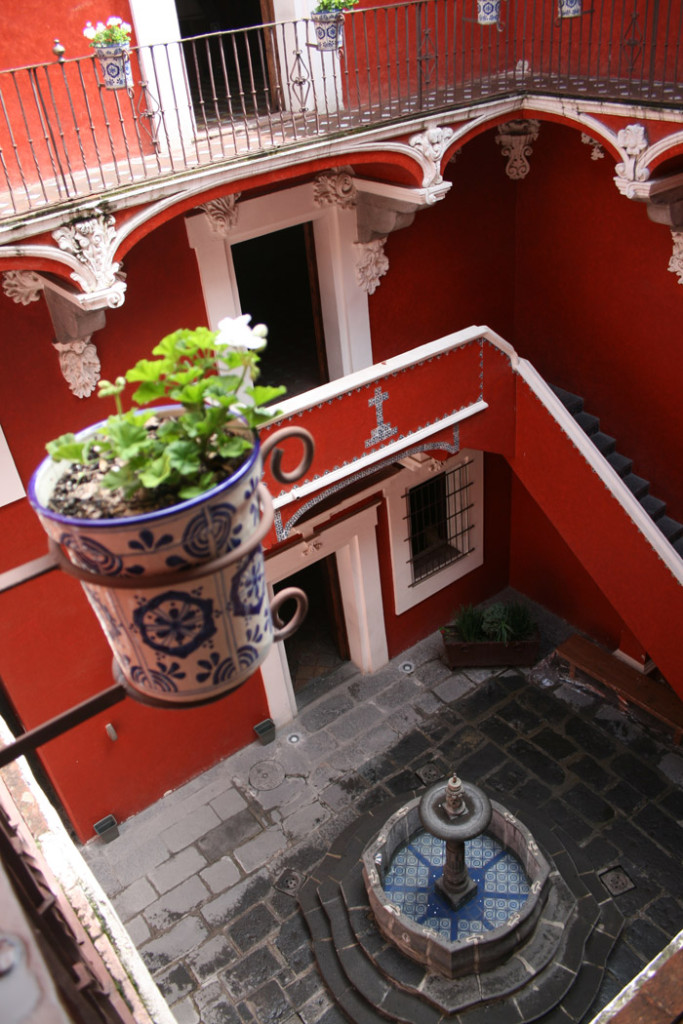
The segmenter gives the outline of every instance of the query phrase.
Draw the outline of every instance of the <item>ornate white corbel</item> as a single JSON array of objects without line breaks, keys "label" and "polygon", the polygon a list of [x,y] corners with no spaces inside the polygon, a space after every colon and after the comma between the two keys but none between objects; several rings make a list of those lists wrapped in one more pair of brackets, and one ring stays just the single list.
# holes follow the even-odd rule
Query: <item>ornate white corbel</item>
[{"label": "ornate white corbel", "polygon": [[591,147],[591,159],[595,161],[604,158],[605,154],[602,144],[586,133],[581,133],[581,141],[582,143]]},{"label": "ornate white corbel", "polygon": [[356,243],[356,274],[359,287],[369,294],[373,294],[379,285],[381,277],[385,275],[389,268],[389,261],[384,252],[384,245],[387,238],[379,238],[368,242]]},{"label": "ornate white corbel", "polygon": [[233,193],[233,194],[208,201],[199,207],[208,217],[212,232],[226,238],[237,223],[239,214],[238,203],[241,193]]},{"label": "ornate white corbel", "polygon": [[683,284],[683,232],[672,231],[673,251],[668,264],[669,271],[678,275],[678,280],[679,284]]},{"label": "ornate white corbel", "polygon": [[86,293],[111,293],[107,300],[107,305],[114,307],[122,304],[125,287],[120,274],[120,264],[114,261],[117,239],[114,216],[105,214],[99,214],[93,217],[77,220],[54,231],[52,236],[59,247],[77,261],[81,270],[72,272],[71,277]]},{"label": "ornate white corbel", "polygon": [[615,183],[620,192],[629,197],[633,196],[633,183],[647,181],[650,173],[647,167],[639,166],[639,160],[648,147],[647,129],[642,124],[634,123],[620,130],[617,134],[617,144],[623,155],[623,161],[616,165]]},{"label": "ornate white corbel", "polygon": [[81,339],[77,339],[63,343],[55,340],[53,344],[59,355],[59,364],[63,375],[68,384],[71,391],[79,398],[85,398],[93,392],[99,379],[101,366],[96,347],[91,341],[91,336]]},{"label": "ornate white corbel", "polygon": [[506,174],[511,180],[520,180],[526,177],[530,170],[529,158],[532,153],[532,143],[536,142],[540,132],[540,121],[532,119],[522,119],[508,122],[501,125],[495,138],[496,143],[500,145],[503,156],[507,157]]},{"label": "ornate white corbel", "polygon": [[445,128],[434,126],[421,133],[413,135],[409,140],[409,145],[420,151],[430,164],[431,173],[429,181],[424,184],[437,184],[443,180],[441,173],[441,161],[445,152],[455,133],[451,128]]},{"label": "ornate white corbel", "polygon": [[352,168],[346,167],[323,173],[316,178],[314,184],[314,202],[319,206],[335,205],[342,209],[350,209],[356,205],[357,197],[357,191],[352,175]]},{"label": "ornate white corbel", "polygon": [[25,270],[12,270],[4,273],[2,286],[5,295],[16,303],[26,305],[39,300],[43,285],[41,277],[36,272]]}]

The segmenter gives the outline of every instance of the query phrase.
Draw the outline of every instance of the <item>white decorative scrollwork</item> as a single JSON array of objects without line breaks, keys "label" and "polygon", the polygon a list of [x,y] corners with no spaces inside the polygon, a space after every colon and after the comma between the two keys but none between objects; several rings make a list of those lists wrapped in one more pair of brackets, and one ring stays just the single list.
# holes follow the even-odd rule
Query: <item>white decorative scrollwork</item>
[{"label": "white decorative scrollwork", "polygon": [[212,232],[226,238],[229,233],[237,224],[239,212],[237,203],[241,193],[235,193],[230,195],[221,197],[203,204],[199,207],[208,217]]},{"label": "white decorative scrollwork", "polygon": [[379,285],[381,277],[385,275],[389,268],[389,261],[384,252],[384,245],[386,241],[386,237],[363,243],[356,243],[356,275],[359,286],[369,294],[373,294]]},{"label": "white decorative scrollwork", "polygon": [[581,133],[581,141],[583,144],[591,146],[591,159],[595,161],[604,158],[605,154],[602,144],[586,133]]},{"label": "white decorative scrollwork", "polygon": [[[121,266],[113,260],[116,244],[115,218],[110,215],[100,214],[94,217],[76,221],[53,232],[52,236],[60,248],[72,256],[82,265],[83,273],[72,272],[71,276],[82,288],[86,293],[109,289],[117,283],[117,273]],[[120,299],[119,306],[123,300],[122,293],[126,286],[121,283]]]},{"label": "white decorative scrollwork", "polygon": [[432,171],[429,183],[434,184],[443,181],[440,165],[442,158],[455,133],[451,128],[445,128],[434,126],[419,134],[413,135],[409,140],[409,144],[420,151],[431,164]]},{"label": "white decorative scrollwork", "polygon": [[532,145],[538,138],[540,131],[540,121],[532,119],[523,119],[508,122],[501,125],[495,139],[496,143],[500,145],[503,156],[507,157],[506,174],[512,180],[520,180],[526,177],[530,170],[529,158],[533,152]]},{"label": "white decorative scrollwork", "polygon": [[16,303],[26,305],[39,300],[41,291],[43,287],[43,283],[39,275],[32,271],[22,270],[12,270],[3,274],[3,292]]},{"label": "white decorative scrollwork", "polygon": [[89,396],[94,390],[99,379],[101,366],[96,347],[88,337],[62,343],[56,341],[53,343],[59,354],[59,362],[61,371],[71,390],[77,397],[82,398]]},{"label": "white decorative scrollwork", "polygon": [[677,274],[679,283],[683,285],[683,232],[672,231],[673,251],[668,264],[668,270],[673,273]]},{"label": "white decorative scrollwork", "polygon": [[356,205],[357,197],[357,191],[353,181],[351,168],[342,168],[319,175],[314,181],[314,201],[319,206],[336,205],[343,209],[350,209]]},{"label": "white decorative scrollwork", "polygon": [[617,144],[624,155],[624,161],[616,166],[616,177],[632,181],[645,181],[649,176],[648,168],[638,168],[638,161],[643,152],[648,148],[647,132],[645,126],[637,123],[626,126],[617,133]]}]

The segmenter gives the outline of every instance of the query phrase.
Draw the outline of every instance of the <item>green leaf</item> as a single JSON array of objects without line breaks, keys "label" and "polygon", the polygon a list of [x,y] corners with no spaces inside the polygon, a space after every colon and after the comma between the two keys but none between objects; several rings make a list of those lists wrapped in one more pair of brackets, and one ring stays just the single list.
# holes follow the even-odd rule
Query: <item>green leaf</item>
[{"label": "green leaf", "polygon": [[58,461],[72,461],[81,463],[84,462],[84,454],[85,444],[76,440],[73,433],[67,433],[51,441],[46,446],[46,450],[53,460]]},{"label": "green leaf", "polygon": [[141,483],[145,488],[152,489],[158,487],[166,481],[171,475],[172,469],[168,452],[164,452],[160,457],[155,459],[144,469],[139,472],[138,477]]},{"label": "green leaf", "polygon": [[245,389],[247,395],[251,396],[254,407],[261,407],[266,405],[287,392],[285,386],[260,386],[260,385]]},{"label": "green leaf", "polygon": [[251,440],[234,434],[226,434],[217,438],[216,446],[221,458],[225,459],[238,458],[253,447]]},{"label": "green leaf", "polygon": [[107,423],[107,435],[112,442],[119,457],[125,460],[135,456],[140,452],[141,448],[151,441],[149,435],[144,426],[136,421],[114,417],[110,417]]},{"label": "green leaf", "polygon": [[131,398],[137,405],[141,406],[146,405],[164,396],[166,391],[164,383],[144,382],[136,389]]},{"label": "green leaf", "polygon": [[171,467],[182,475],[188,477],[199,473],[201,469],[200,451],[196,443],[190,440],[179,440],[169,445],[166,450],[168,455]]},{"label": "green leaf", "polygon": [[167,367],[164,359],[155,360],[141,359],[134,366],[126,372],[126,380],[129,382],[157,382]]}]

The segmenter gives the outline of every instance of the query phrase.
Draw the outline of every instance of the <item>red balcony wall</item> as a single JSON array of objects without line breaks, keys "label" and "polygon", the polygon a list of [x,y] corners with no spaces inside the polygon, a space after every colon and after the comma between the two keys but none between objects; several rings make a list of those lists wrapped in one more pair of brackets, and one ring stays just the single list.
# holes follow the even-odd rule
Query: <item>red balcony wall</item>
[{"label": "red balcony wall", "polygon": [[[149,709],[129,699],[41,748],[40,756],[81,839],[90,838],[93,823],[112,812],[120,821],[253,739],[252,725],[268,716],[267,703],[259,674],[235,694],[208,708],[182,711]],[[112,684],[110,651],[78,583],[55,572],[0,594],[0,676],[10,701],[28,729]],[[24,483],[43,456],[44,441],[70,429],[78,429],[107,415],[109,408],[95,396],[78,400],[67,388],[51,345],[52,325],[43,299],[24,308],[1,296],[0,324],[7,365],[13,369],[0,382],[1,424]],[[206,320],[193,253],[188,248],[182,217],[165,225],[133,249],[126,258],[128,288],[125,306],[107,313],[107,326],[95,336],[105,378],[115,377],[148,352],[160,337],[180,326],[195,326]],[[46,541],[26,498],[0,509],[0,572],[46,554]],[[113,743],[103,731],[105,722],[113,722],[120,738]],[[173,253],[171,260],[159,260],[159,253]]]}]

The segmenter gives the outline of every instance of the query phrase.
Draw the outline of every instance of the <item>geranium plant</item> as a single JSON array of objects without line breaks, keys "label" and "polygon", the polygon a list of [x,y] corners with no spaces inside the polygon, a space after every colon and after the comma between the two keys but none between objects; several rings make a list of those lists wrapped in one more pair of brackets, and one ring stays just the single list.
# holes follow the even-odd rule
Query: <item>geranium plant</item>
[{"label": "geranium plant", "polygon": [[[264,407],[287,389],[257,385],[259,354],[266,346],[267,328],[263,325],[249,326],[249,315],[221,320],[218,332],[205,327],[178,330],[164,337],[152,351],[153,359],[141,359],[123,376],[99,383],[100,397],[113,397],[117,411],[94,433],[81,440],[69,432],[46,445],[52,460],[76,463],[75,474],[86,477],[86,486],[92,489],[92,474],[96,473],[96,485],[115,491],[132,502],[131,512],[139,511],[139,506],[162,507],[198,496],[221,482],[235,470],[253,447],[253,430],[271,418],[274,412]],[[136,384],[131,409],[123,410],[122,396],[127,384]],[[170,416],[161,416],[156,406],[167,401],[181,407]]]},{"label": "geranium plant", "polygon": [[130,45],[132,26],[117,16],[110,16],[105,23],[100,21],[94,26],[89,20],[83,30],[83,34],[90,42],[93,47],[116,45]]},{"label": "geranium plant", "polygon": [[342,12],[355,6],[360,0],[318,0],[313,13],[333,13]]}]

